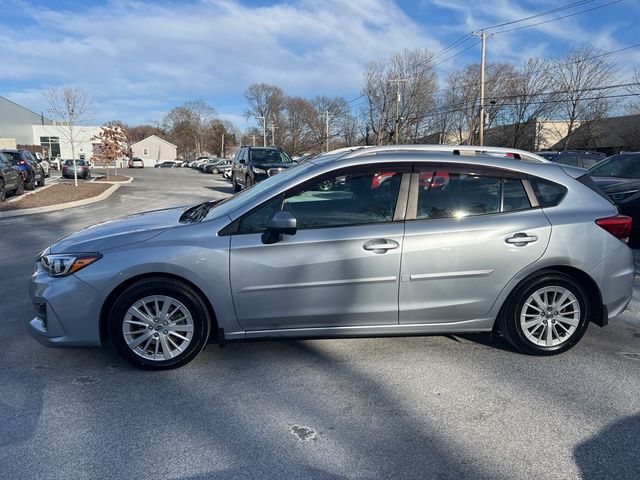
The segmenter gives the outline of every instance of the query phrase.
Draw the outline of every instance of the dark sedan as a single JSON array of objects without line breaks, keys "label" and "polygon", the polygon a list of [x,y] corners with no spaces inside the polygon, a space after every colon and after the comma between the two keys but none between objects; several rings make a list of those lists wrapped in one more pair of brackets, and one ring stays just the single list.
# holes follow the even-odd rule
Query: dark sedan
[{"label": "dark sedan", "polygon": [[597,184],[619,208],[620,213],[629,216],[633,219],[632,231],[629,243],[634,246],[640,245],[640,152],[623,153],[609,157],[589,169],[589,174]]},{"label": "dark sedan", "polygon": [[[88,179],[91,176],[90,171],[90,167],[88,163],[84,160],[75,160],[75,168],[78,178]],[[74,160],[65,160],[62,169],[62,178],[74,178]]]}]

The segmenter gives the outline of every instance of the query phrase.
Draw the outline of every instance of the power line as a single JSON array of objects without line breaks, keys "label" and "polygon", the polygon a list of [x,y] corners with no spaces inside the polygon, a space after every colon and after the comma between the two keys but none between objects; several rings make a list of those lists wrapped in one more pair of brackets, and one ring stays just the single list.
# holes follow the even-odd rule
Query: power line
[{"label": "power line", "polygon": [[582,0],[567,5],[536,14],[516,20],[494,25],[489,27],[485,27],[483,30],[490,30],[501,27],[522,22],[528,20],[552,14],[561,11],[583,5],[587,3],[591,3],[596,0]]},{"label": "power line", "polygon": [[624,0],[613,0],[613,1],[594,7],[569,14],[548,20],[532,24],[500,31],[493,33],[498,34],[516,31],[556,21],[571,17],[602,8],[618,3]]}]

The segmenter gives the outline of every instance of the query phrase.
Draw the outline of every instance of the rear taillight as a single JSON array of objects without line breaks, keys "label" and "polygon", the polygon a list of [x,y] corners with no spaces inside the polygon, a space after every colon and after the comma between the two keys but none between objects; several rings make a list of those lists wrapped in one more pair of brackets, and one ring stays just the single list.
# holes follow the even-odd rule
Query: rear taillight
[{"label": "rear taillight", "polygon": [[631,233],[632,223],[632,218],[624,215],[619,215],[614,217],[601,218],[596,220],[596,224],[617,238],[625,242],[627,242]]},{"label": "rear taillight", "polygon": [[17,163],[21,165],[26,165],[27,163],[25,160],[21,160]]}]

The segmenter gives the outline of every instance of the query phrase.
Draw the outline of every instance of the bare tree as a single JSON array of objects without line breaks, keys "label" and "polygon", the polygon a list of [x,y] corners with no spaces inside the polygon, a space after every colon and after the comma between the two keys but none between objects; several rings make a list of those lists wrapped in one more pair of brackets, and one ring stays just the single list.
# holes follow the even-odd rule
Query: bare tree
[{"label": "bare tree", "polygon": [[609,108],[609,102],[606,96],[608,90],[614,82],[616,71],[616,63],[607,56],[594,56],[592,47],[587,45],[574,48],[564,55],[553,60],[552,65],[554,69],[554,80],[553,88],[561,95],[557,105],[557,113],[568,122],[568,129],[567,134],[562,143],[563,150],[569,149],[572,143],[574,130],[580,125],[583,137],[582,142],[588,142],[589,132],[594,132]]},{"label": "bare tree", "polygon": [[284,104],[285,122],[286,131],[282,133],[283,142],[282,146],[292,155],[300,155],[309,149],[314,144],[310,125],[315,121],[315,109],[311,102],[301,97],[286,97]]},{"label": "bare tree", "polygon": [[49,112],[62,135],[71,147],[74,166],[74,185],[78,186],[75,151],[80,142],[80,137],[84,131],[83,124],[87,124],[89,111],[91,103],[89,98],[87,92],[81,89],[67,85],[61,88],[52,87],[44,94],[49,105]]},{"label": "bare tree", "polygon": [[366,109],[369,127],[377,144],[391,143],[397,134],[400,141],[416,141],[425,127],[426,113],[433,105],[437,84],[436,75],[430,53],[421,49],[416,49],[394,54],[390,58],[371,63],[367,66],[364,76],[363,94],[366,98]]},{"label": "bare tree", "polygon": [[247,118],[251,117],[258,118],[264,127],[274,132],[272,143],[275,145],[281,143],[281,136],[283,133],[285,120],[283,114],[285,106],[285,96],[283,90],[279,87],[263,83],[258,84],[252,84],[245,92],[245,98],[248,102],[249,106],[245,113]]},{"label": "bare tree", "polygon": [[537,123],[548,119],[554,108],[554,103],[558,97],[557,93],[549,91],[553,77],[547,61],[536,58],[532,58],[525,62],[521,69],[505,82],[507,86],[502,104],[501,120],[504,125],[500,130],[502,138],[497,134],[495,145],[526,149],[537,149],[536,141],[537,135]]},{"label": "bare tree", "polygon": [[174,143],[178,146],[178,150],[181,155],[186,156],[193,155],[200,156],[205,149],[205,145],[212,140],[208,136],[212,134],[211,127],[212,123],[215,119],[215,109],[202,100],[193,100],[184,103],[182,106],[174,108],[164,116],[164,127],[169,132],[169,136]]},{"label": "bare tree", "polygon": [[630,82],[635,84],[627,87],[627,91],[634,96],[627,106],[626,108],[629,114],[640,114],[640,100],[637,98],[640,97],[640,69],[636,67],[632,78],[632,82]]}]

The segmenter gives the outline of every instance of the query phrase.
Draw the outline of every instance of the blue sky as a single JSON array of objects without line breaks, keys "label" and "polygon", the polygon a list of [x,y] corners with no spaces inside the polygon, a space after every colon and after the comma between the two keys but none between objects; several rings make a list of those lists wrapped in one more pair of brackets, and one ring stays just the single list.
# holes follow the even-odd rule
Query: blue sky
[{"label": "blue sky", "polygon": [[[216,108],[219,115],[244,128],[254,123],[243,116],[246,105],[242,94],[251,83],[262,82],[279,85],[287,94],[311,97],[317,94],[340,95],[350,100],[359,96],[365,64],[406,48],[425,48],[435,53],[470,31],[532,15],[575,2],[571,0],[490,0],[474,2],[466,0],[303,0],[299,1],[183,0],[48,1],[0,0],[0,94],[39,113],[48,107],[42,93],[50,87],[70,84],[87,90],[93,101],[92,118],[96,125],[115,118],[133,124],[156,122],[169,109],[191,99],[203,99]],[[487,60],[520,63],[530,57],[551,57],[560,54],[575,44],[591,43],[595,51],[606,52],[639,43],[640,1],[625,0],[566,19],[496,36],[487,43]],[[640,47],[616,54],[622,83],[640,63]],[[480,58],[478,45],[438,67],[441,77]],[[567,11],[518,24],[523,25],[604,5],[613,0],[592,0]],[[452,54],[474,43],[470,40],[451,52]]]}]

